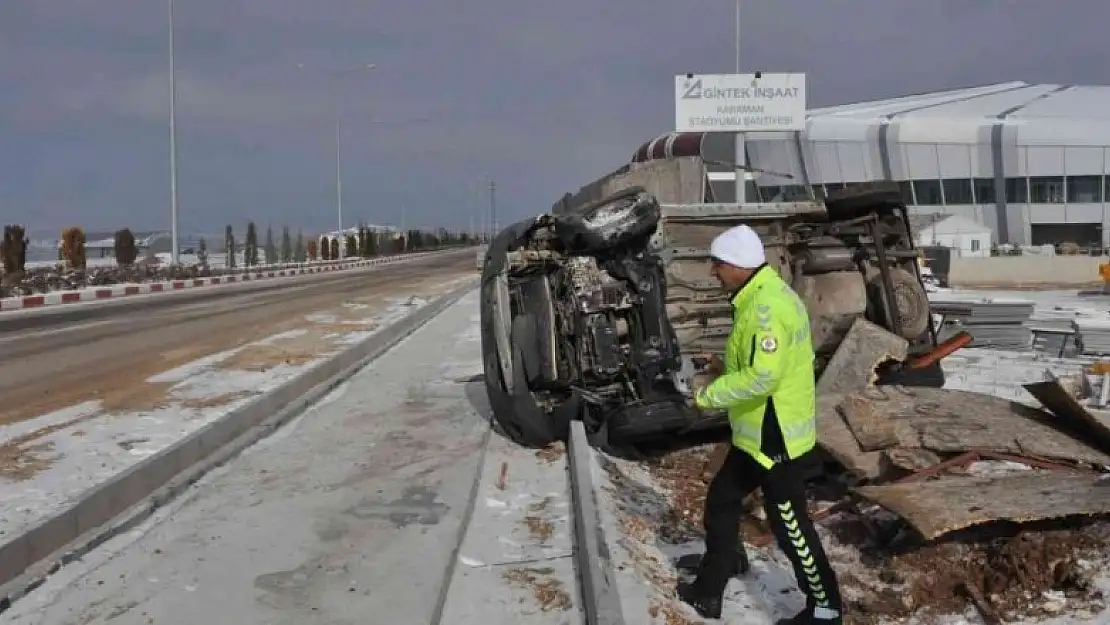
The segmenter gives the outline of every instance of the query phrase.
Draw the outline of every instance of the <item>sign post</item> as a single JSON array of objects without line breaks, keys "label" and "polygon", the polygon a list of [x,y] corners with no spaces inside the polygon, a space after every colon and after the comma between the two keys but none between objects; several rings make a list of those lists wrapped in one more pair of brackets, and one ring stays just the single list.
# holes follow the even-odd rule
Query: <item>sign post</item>
[{"label": "sign post", "polygon": [[804,73],[760,73],[750,74],[683,74],[675,76],[675,132],[727,132],[736,134],[736,203],[745,203],[745,156],[743,132],[787,132],[804,130],[806,119],[806,77]]}]

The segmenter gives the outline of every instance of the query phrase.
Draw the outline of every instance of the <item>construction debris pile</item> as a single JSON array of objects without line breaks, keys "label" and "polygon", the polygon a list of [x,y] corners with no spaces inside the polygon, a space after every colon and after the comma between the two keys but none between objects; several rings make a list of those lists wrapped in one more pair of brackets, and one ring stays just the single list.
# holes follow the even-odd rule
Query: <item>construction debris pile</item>
[{"label": "construction debris pile", "polygon": [[1024,350],[1030,348],[1032,336],[1028,323],[1034,312],[1034,303],[1026,300],[994,299],[932,299],[929,305],[934,314],[941,316],[940,338],[965,330],[974,338],[971,346],[1010,350]]},{"label": "construction debris pile", "polygon": [[[962,613],[971,605],[989,624],[1031,615],[1081,615],[1103,608],[1103,597],[1094,581],[1110,549],[1110,414],[1090,407],[1107,404],[1110,393],[1110,367],[1096,365],[1071,377],[1058,378],[1046,371],[1045,380],[1022,385],[1044,409],[976,393],[924,387],[874,386],[876,366],[906,359],[906,342],[863,320],[858,320],[818,383],[818,443],[834,470],[825,474],[812,511],[830,538],[830,552],[842,577],[853,623],[878,623],[891,618]],[[659,534],[680,536],[696,528],[706,485],[716,468],[702,450],[684,452],[652,466],[656,481],[668,491],[674,528]],[[749,542],[764,546],[773,540],[757,519],[744,534]],[[703,462],[704,471],[692,471],[690,462]],[[753,519],[761,516],[753,504]]]}]

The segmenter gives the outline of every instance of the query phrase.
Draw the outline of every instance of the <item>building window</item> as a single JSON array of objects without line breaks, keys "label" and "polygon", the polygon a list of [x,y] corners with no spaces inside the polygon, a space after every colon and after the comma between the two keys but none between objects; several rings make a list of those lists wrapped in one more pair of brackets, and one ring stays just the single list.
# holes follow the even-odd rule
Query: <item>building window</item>
[{"label": "building window", "polygon": [[938,206],[942,205],[941,184],[939,180],[915,180],[913,183],[916,195],[917,205],[928,206]]},{"label": "building window", "polygon": [[783,201],[792,202],[807,201],[810,199],[809,188],[803,185],[790,185],[781,187],[780,191],[782,195]]},{"label": "building window", "polygon": [[976,252],[980,251],[980,240],[977,238],[972,238],[970,241],[970,248],[972,252]]},{"label": "building window", "polygon": [[972,185],[970,179],[943,179],[944,200],[946,205],[960,205],[973,204]]},{"label": "building window", "polygon": [[1070,203],[1098,203],[1102,202],[1102,176],[1071,176],[1067,178],[1067,201]]},{"label": "building window", "polygon": [[912,187],[912,183],[909,181],[900,181],[899,184],[900,193],[903,201],[906,205],[915,205]]},{"label": "building window", "polygon": [[823,201],[827,197],[825,189],[823,185],[819,184],[813,184],[812,187],[812,192],[814,195],[814,199],[818,201]]},{"label": "building window", "polygon": [[748,179],[745,183],[745,202],[750,203],[756,203],[760,202],[760,193],[758,188],[754,181]]},{"label": "building window", "polygon": [[1064,203],[1064,184],[1063,177],[1030,177],[1029,182],[1030,203],[1039,204],[1059,204]]},{"label": "building window", "polygon": [[1019,178],[1010,178],[1006,179],[1006,192],[1007,202],[1018,203],[1028,203],[1028,196],[1027,179],[1023,177]]},{"label": "building window", "polygon": [[995,184],[994,179],[975,179],[974,183],[975,203],[980,204],[992,204],[996,203]]}]

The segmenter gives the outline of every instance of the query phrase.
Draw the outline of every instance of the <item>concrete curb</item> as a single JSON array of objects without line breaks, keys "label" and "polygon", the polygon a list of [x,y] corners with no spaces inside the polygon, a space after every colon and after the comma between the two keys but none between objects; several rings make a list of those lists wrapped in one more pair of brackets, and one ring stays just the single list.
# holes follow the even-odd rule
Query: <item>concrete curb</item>
[{"label": "concrete curb", "polygon": [[451,291],[429,304],[246,405],[229,413],[84,494],[67,509],[0,545],[0,614],[14,601],[34,589],[60,567],[77,559],[111,538],[135,526],[213,469],[231,459],[248,446],[267,436],[423,326],[475,288],[475,283]]},{"label": "concrete curb", "polygon": [[264,268],[232,274],[197,279],[106,286],[98,288],[88,288],[69,291],[59,291],[42,294],[4,298],[0,299],[0,311],[19,310],[84,302],[100,301],[129,296],[178,291],[201,287],[224,285],[309,274],[335,272],[357,268],[392,264],[455,250],[450,249],[376,258],[352,262],[332,261],[308,265],[287,266],[283,268]]},{"label": "concrete curb", "polygon": [[568,463],[572,501],[574,513],[575,554],[586,625],[624,625],[625,621],[615,578],[609,544],[601,518],[594,469],[597,465],[593,458],[593,451],[589,444],[584,425],[581,421],[572,421],[567,446]]}]

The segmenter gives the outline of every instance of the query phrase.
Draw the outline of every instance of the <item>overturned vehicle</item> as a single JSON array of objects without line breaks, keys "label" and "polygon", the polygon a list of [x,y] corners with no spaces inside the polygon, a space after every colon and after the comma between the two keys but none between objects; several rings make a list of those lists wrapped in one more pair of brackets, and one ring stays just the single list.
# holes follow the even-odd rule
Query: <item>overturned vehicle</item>
[{"label": "overturned vehicle", "polygon": [[[570,421],[581,418],[596,445],[634,443],[726,424],[724,415],[706,417],[689,407],[690,388],[700,354],[722,353],[732,323],[729,299],[709,273],[708,246],[715,235],[742,222],[756,230],[764,242],[768,264],[780,273],[808,304],[818,376],[854,322],[862,317],[910,341],[913,351],[929,351],[937,342],[906,208],[897,189],[880,186],[842,189],[823,201],[750,205],[706,204],[662,204],[642,186],[631,186],[588,203],[563,202],[548,214],[513,224],[499,233],[488,248],[481,280],[481,326],[485,380],[494,418],[506,434],[522,445],[543,446],[567,436]],[[938,364],[899,383],[941,387],[943,376]]]}]

